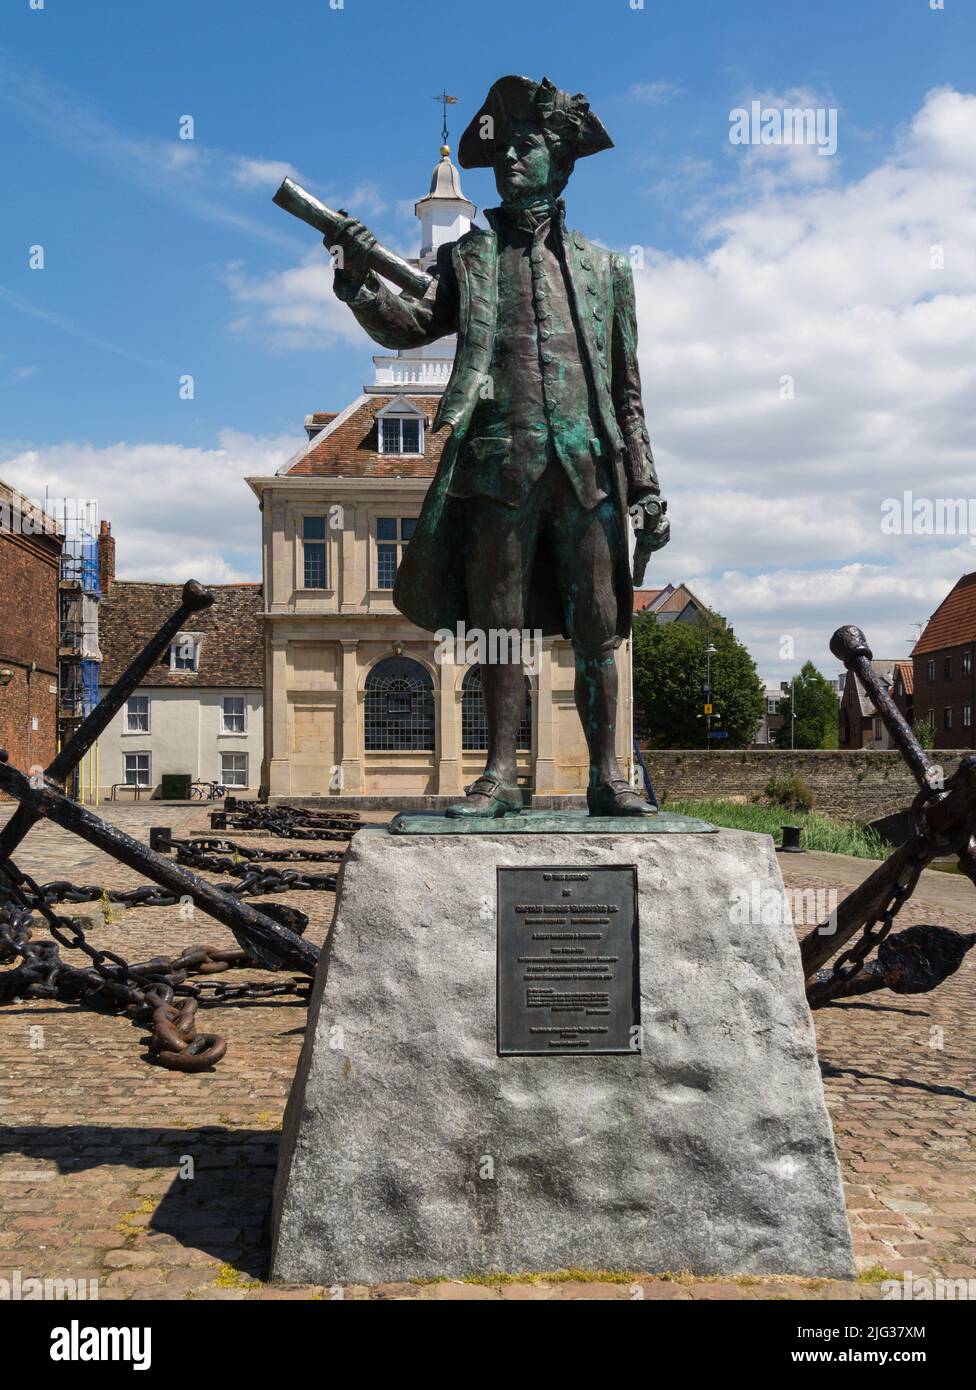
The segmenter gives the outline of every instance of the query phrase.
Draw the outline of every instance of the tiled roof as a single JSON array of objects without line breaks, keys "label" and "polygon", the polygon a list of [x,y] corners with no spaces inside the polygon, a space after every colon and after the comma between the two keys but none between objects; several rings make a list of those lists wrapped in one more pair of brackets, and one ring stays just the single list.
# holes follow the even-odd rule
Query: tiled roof
[{"label": "tiled roof", "polygon": [[912,661],[899,661],[896,663],[898,672],[900,674],[903,688],[906,694],[912,694],[914,690],[914,667]]},{"label": "tiled roof", "polygon": [[394,399],[407,399],[427,416],[429,424],[435,414],[440,397],[419,395],[406,397],[371,395],[359,403],[346,417],[344,411],[325,427],[326,432],[310,441],[308,448],[285,470],[288,476],[358,477],[363,476],[433,478],[447,435],[446,429],[435,434],[427,427],[424,431],[424,456],[381,455],[378,451],[378,430],[375,418],[377,411]]},{"label": "tiled roof", "polygon": [[690,604],[699,611],[705,611],[705,607],[687,587],[683,582],[675,586],[673,592],[664,599],[657,608],[657,612],[682,612]]},{"label": "tiled roof", "polygon": [[[880,678],[885,687],[890,693],[893,683],[895,670],[901,663],[895,659],[874,658],[871,662],[873,668]],[[877,712],[873,701],[868,694],[864,692],[856,678],[852,675],[855,692],[860,702],[862,714],[865,718],[870,718],[875,716]]]},{"label": "tiled roof", "polygon": [[[190,617],[185,630],[202,634],[198,672],[171,671],[167,664],[156,664],[140,685],[151,687],[262,687],[264,670],[262,628],[258,617],[263,607],[261,584],[241,583],[209,586],[217,596],[212,607]],[[165,621],[180,605],[182,585],[115,580],[108,595],[99,603],[99,637],[103,658],[100,674],[100,687],[104,692],[120,675]]]},{"label": "tiled roof", "polygon": [[664,591],[660,588],[656,589],[634,589],[634,612],[640,612],[645,611],[652,607],[656,601]]},{"label": "tiled roof", "polygon": [[915,656],[976,641],[976,571],[961,577],[933,615],[912,651]]},{"label": "tiled roof", "polygon": [[311,438],[333,420],[335,419],[338,412],[313,412],[305,417],[304,426],[309,438]]},{"label": "tiled roof", "polygon": [[690,605],[696,610],[703,613],[707,611],[706,607],[683,583],[655,589],[640,589],[634,591],[634,612],[653,611],[659,613],[682,613]]}]

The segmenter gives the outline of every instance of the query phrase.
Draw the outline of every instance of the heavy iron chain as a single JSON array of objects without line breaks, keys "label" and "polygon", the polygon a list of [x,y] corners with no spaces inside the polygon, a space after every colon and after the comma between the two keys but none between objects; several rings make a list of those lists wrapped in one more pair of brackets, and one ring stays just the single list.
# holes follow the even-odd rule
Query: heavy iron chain
[{"label": "heavy iron chain", "polygon": [[[164,843],[175,851],[178,862],[194,868],[240,877],[241,884],[224,886],[224,891],[246,896],[305,889],[335,891],[336,875],[304,873],[296,869],[258,868],[257,860],[307,860],[341,862],[343,852],[331,851],[305,854],[295,850],[267,851],[226,842],[203,839],[181,840],[168,836]],[[218,845],[223,849],[226,843],[231,855],[212,853],[210,847]]]},{"label": "heavy iron chain", "polygon": [[[257,896],[293,891],[335,891],[336,874],[308,874],[296,869],[279,870],[258,865],[255,861],[267,859],[308,860],[341,862],[342,852],[334,851],[305,854],[295,850],[269,851],[207,839],[186,841],[167,837],[165,844],[175,850],[178,862],[194,868],[240,878],[239,884],[218,884],[223,891],[240,896]],[[178,896],[157,885],[143,885],[130,890],[110,889],[93,885],[76,885],[67,880],[55,880],[36,888],[39,899],[50,905],[102,902],[124,908],[173,906],[179,902]],[[231,849],[231,858],[209,852],[211,845]],[[247,854],[243,861],[236,856]]]},{"label": "heavy iron chain", "polygon": [[264,830],[279,838],[351,840],[359,825],[359,813],[330,812],[326,813],[285,806],[264,806],[253,802],[224,813],[227,823],[235,828]]},{"label": "heavy iron chain", "polygon": [[[0,966],[20,959],[21,964],[0,973],[0,1005],[21,997],[42,997],[80,1003],[99,1011],[124,1013],[151,1029],[149,1050],[161,1065],[171,1070],[201,1071],[215,1064],[226,1053],[226,1040],[217,1033],[197,1033],[196,1017],[200,1004],[294,994],[305,998],[312,982],[300,976],[281,983],[188,984],[190,974],[209,975],[256,963],[244,948],[189,947],[178,955],[131,964],[116,953],[90,945],[81,920],[54,913],[53,901],[88,901],[105,896],[104,890],[78,889],[64,882],[42,887],[9,861],[0,867]],[[59,946],[82,951],[92,964],[81,970],[61,960]],[[54,940],[32,940],[34,911],[40,912]],[[128,907],[148,902],[145,889],[123,895]],[[63,896],[47,893],[53,887],[63,890]],[[169,905],[177,900],[171,895],[164,895]]]},{"label": "heavy iron chain", "polygon": [[168,835],[165,842],[178,850],[196,853],[224,853],[241,859],[260,860],[270,862],[294,861],[341,862],[345,852],[340,850],[312,851],[297,848],[267,849],[259,846],[247,845],[217,837],[194,837],[185,841]]},{"label": "heavy iron chain", "polygon": [[858,940],[835,959],[828,974],[826,984],[839,980],[848,980],[860,971],[868,954],[883,941],[892,929],[895,917],[917,886],[925,861],[914,855],[908,859],[903,879],[896,882],[883,909],[866,923]]},{"label": "heavy iron chain", "polygon": [[[20,959],[21,965],[0,974],[0,1003],[19,997],[45,997],[84,1004],[97,1010],[123,1012],[151,1028],[150,1051],[163,1067],[192,1072],[210,1067],[226,1053],[226,1042],[219,1034],[197,1032],[196,1016],[201,1004],[293,994],[306,998],[311,982],[301,976],[284,983],[188,984],[190,974],[206,975],[257,963],[244,949],[195,946],[170,956],[131,965],[113,951],[96,949],[88,943],[81,920],[56,914],[54,905],[101,901],[124,907],[176,905],[177,896],[153,884],[130,890],[113,890],[61,880],[42,885],[9,863],[0,867],[0,965]],[[293,861],[340,862],[340,851],[270,850],[210,837],[182,840],[165,835],[165,843],[183,864],[240,879],[236,884],[219,885],[226,892],[245,897],[297,890],[335,890],[336,876],[270,868],[268,863]],[[278,807],[270,817],[261,815],[264,808],[254,808],[245,819],[255,828],[313,839],[322,829],[343,826],[342,840],[351,838],[359,818],[354,814],[337,817]],[[92,963],[82,970],[61,960],[59,946],[83,951]],[[33,912],[41,913],[54,941],[33,941]],[[282,905],[269,905],[266,911],[290,915],[288,925],[301,932],[300,915]]]},{"label": "heavy iron chain", "polygon": [[[914,853],[908,857],[903,871],[893,887],[883,908],[866,922],[856,942],[838,955],[829,968],[818,972],[808,987],[808,1000],[813,1008],[831,998],[831,987],[840,982],[847,983],[864,969],[866,958],[891,932],[896,915],[915,890],[922,872],[930,858]],[[918,815],[925,804],[938,797],[940,792],[933,788],[922,788],[912,804],[913,824],[916,838],[924,844],[933,840]]]}]

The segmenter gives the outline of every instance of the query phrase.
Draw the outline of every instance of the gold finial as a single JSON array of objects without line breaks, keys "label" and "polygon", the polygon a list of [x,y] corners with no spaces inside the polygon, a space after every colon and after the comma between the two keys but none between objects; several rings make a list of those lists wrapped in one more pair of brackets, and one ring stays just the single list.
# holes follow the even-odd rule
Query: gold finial
[{"label": "gold finial", "polygon": [[450,157],[450,148],[448,144],[443,144],[440,148],[440,154],[442,158]]}]

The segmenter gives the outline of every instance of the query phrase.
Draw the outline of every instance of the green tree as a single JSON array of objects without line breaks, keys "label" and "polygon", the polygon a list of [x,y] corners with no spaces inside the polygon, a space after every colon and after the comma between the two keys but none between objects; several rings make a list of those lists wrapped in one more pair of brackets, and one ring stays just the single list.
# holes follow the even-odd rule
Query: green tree
[{"label": "green tree", "polygon": [[837,747],[837,729],[838,705],[835,688],[816,668],[811,661],[807,661],[793,682],[793,694],[785,693],[780,702],[780,711],[785,718],[776,736],[776,747],[790,749],[793,703],[795,699],[795,732],[792,746],[803,749]]},{"label": "green tree", "polygon": [[729,738],[720,741],[722,747],[746,747],[752,742],[763,713],[765,693],[751,656],[716,613],[692,622],[660,623],[652,613],[636,616],[633,629],[634,696],[637,727],[652,747],[683,748],[706,747],[706,727],[703,711],[707,667],[706,649],[711,641],[717,651],[712,660],[712,702],[718,717],[713,717],[713,728],[727,731]]},{"label": "green tree", "polygon": [[914,723],[912,727],[917,740],[921,747],[929,750],[934,748],[934,732],[932,726],[927,719],[921,719]]}]

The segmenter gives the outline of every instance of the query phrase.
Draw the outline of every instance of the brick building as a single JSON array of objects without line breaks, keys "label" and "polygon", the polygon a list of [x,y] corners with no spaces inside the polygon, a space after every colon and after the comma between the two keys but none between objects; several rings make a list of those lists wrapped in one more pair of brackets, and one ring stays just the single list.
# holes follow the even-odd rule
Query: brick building
[{"label": "brick building", "polygon": [[0,593],[3,599],[3,620],[0,624],[0,747],[5,747],[13,764],[24,771],[49,764],[57,749],[59,568],[63,539],[55,521],[17,491],[0,481]]},{"label": "brick building", "polygon": [[[887,729],[872,700],[863,690],[853,673],[847,671],[838,712],[838,746],[842,749],[886,750],[894,747]],[[906,660],[877,658],[872,661],[873,667],[909,725],[914,722],[912,661]]]},{"label": "brick building", "polygon": [[976,571],[962,576],[931,617],[913,650],[915,707],[917,720],[928,722],[932,729],[936,748],[974,748],[973,710],[976,701]]}]

